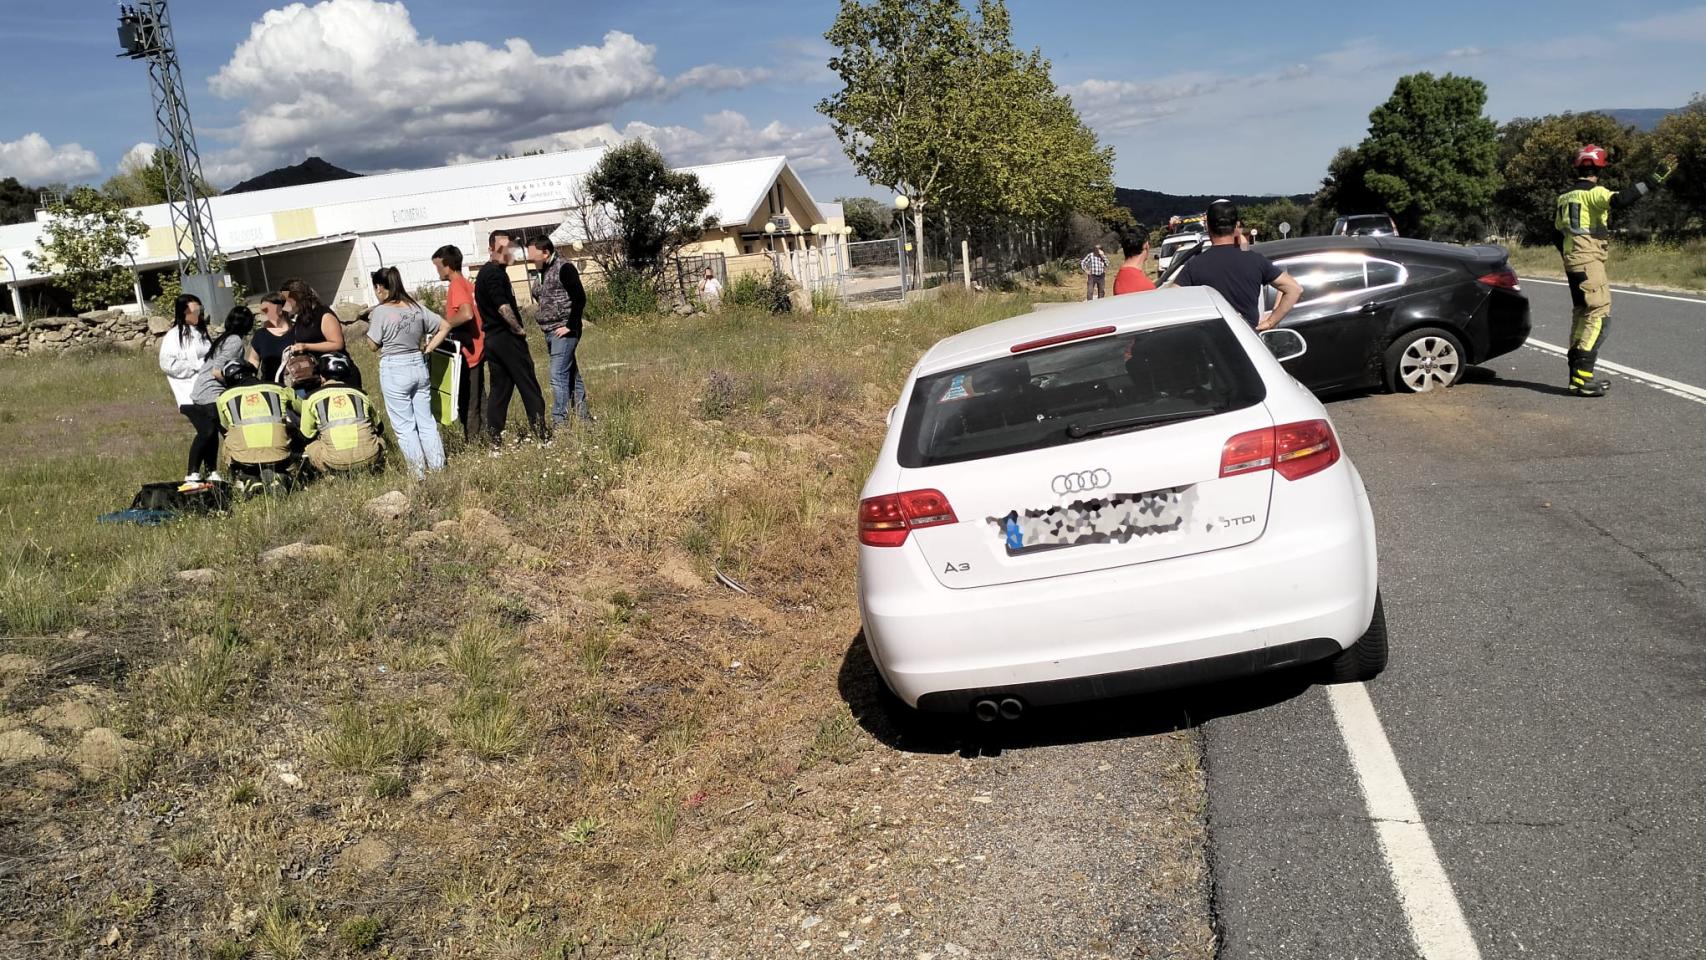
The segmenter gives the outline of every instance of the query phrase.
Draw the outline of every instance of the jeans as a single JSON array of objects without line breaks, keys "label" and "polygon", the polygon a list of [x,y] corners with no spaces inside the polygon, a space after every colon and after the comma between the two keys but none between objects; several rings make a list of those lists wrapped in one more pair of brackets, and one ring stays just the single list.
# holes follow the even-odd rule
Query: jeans
[{"label": "jeans", "polygon": [[216,471],[221,432],[217,409],[214,404],[189,404],[178,407],[195,429],[197,434],[190,444],[187,474],[199,474],[205,478],[209,474]]},{"label": "jeans", "polygon": [[1104,284],[1105,274],[1095,273],[1086,275],[1086,300],[1100,299],[1106,296]]},{"label": "jeans", "polygon": [[537,437],[542,440],[549,436],[542,392],[526,340],[507,331],[501,332],[487,329],[485,341],[485,354],[489,391],[486,408],[489,439],[495,443],[500,439],[507,421],[510,402],[514,394],[519,392],[530,426]]},{"label": "jeans", "polygon": [[551,412],[553,425],[566,423],[568,406],[571,396],[577,417],[583,421],[590,420],[584,381],[580,373],[576,356],[579,338],[573,336],[561,337],[547,335],[546,340],[549,356],[549,376],[553,394]]},{"label": "jeans", "polygon": [[427,470],[441,470],[445,465],[445,456],[436,420],[431,409],[432,389],[425,360],[418,354],[381,356],[379,367],[379,378],[386,409],[398,441],[399,448],[413,475],[419,480]]}]

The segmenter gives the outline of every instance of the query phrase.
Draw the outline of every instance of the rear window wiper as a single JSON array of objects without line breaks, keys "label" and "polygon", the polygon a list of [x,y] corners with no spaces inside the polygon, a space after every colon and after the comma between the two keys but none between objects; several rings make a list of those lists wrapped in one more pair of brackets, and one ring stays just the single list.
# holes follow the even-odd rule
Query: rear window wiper
[{"label": "rear window wiper", "polygon": [[1066,432],[1068,436],[1074,439],[1117,430],[1150,427],[1196,419],[1211,415],[1215,411],[1209,410],[1198,410],[1160,414],[1151,414],[1118,418],[1104,421],[1074,422],[1068,426]]}]

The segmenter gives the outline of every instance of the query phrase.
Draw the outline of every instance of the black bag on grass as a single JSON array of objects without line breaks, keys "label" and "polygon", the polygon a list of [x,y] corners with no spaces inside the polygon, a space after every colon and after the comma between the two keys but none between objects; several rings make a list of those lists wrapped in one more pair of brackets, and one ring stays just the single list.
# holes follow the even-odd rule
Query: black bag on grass
[{"label": "black bag on grass", "polygon": [[221,483],[203,485],[190,491],[181,491],[179,481],[144,484],[133,500],[131,510],[170,512],[180,514],[203,514],[226,511],[229,506],[229,491],[226,485]]}]

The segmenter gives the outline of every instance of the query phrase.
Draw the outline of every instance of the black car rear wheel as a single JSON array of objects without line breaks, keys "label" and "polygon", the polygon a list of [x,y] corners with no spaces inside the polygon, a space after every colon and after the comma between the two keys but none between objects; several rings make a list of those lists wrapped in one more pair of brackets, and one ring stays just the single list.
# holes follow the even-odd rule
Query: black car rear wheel
[{"label": "black car rear wheel", "polygon": [[1458,381],[1468,363],[1460,340],[1449,331],[1439,328],[1420,328],[1401,335],[1386,352],[1385,365],[1388,386],[1395,392],[1426,392],[1451,386]]}]

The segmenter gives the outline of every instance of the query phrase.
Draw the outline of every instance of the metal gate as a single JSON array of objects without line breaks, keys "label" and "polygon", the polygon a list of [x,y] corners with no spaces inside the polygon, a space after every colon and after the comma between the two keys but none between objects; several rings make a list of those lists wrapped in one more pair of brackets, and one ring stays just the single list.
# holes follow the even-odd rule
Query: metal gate
[{"label": "metal gate", "polygon": [[845,244],[846,268],[842,285],[842,297],[849,301],[875,301],[903,299],[907,280],[907,273],[901,239],[896,238]]}]

